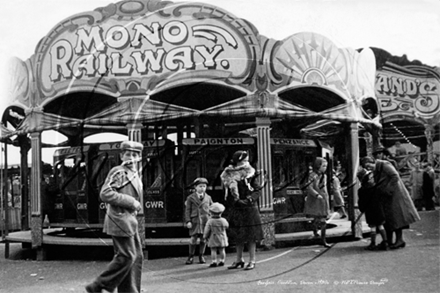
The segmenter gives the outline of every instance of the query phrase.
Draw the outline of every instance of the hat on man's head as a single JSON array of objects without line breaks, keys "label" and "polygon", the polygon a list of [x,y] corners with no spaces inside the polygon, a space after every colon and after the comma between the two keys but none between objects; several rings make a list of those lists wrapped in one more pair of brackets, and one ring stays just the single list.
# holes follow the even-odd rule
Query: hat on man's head
[{"label": "hat on man's head", "polygon": [[366,167],[364,166],[368,163],[373,163],[374,165],[375,161],[372,157],[368,156],[364,156],[366,157],[361,158],[360,163],[362,167]]},{"label": "hat on man's head", "polygon": [[236,165],[239,162],[243,160],[249,156],[247,152],[239,150],[234,153],[232,157],[232,164]]},{"label": "hat on man's head", "polygon": [[384,153],[386,149],[382,146],[379,146],[373,149],[373,154],[382,153]]},{"label": "hat on man's head", "polygon": [[208,185],[208,181],[207,179],[203,177],[198,177],[200,178],[196,178],[193,183],[193,186],[196,186],[200,184],[204,184]]},{"label": "hat on man's head", "polygon": [[225,206],[220,203],[216,202],[212,204],[209,208],[209,210],[210,212],[219,214],[223,212],[224,212],[225,208]]},{"label": "hat on man's head", "polygon": [[137,152],[141,153],[143,149],[143,144],[138,142],[132,141],[126,141],[122,142],[120,147],[121,151],[125,151],[128,150]]}]

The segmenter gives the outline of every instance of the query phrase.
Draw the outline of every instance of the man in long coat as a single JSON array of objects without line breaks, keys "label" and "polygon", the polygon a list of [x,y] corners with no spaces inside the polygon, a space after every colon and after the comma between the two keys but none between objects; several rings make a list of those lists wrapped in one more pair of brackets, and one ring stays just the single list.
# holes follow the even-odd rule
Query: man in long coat
[{"label": "man in long coat", "polygon": [[143,147],[141,143],[130,141],[126,141],[121,144],[121,156],[122,164],[111,169],[101,189],[100,196],[101,200],[106,203],[107,211],[104,223],[104,232],[112,236],[115,254],[113,259],[105,270],[96,278],[94,282],[86,286],[87,292],[101,292],[105,289],[106,291],[113,292],[117,288],[119,292],[130,292],[137,293],[141,292],[141,278],[143,258],[143,254],[142,247],[138,231],[137,212],[141,210],[140,198],[143,193],[142,183],[139,176],[137,168],[137,164],[140,160]]},{"label": "man in long coat", "polygon": [[[403,229],[407,228],[413,223],[420,219],[412,200],[399,174],[390,162],[382,160],[375,160],[369,157],[362,158],[362,166],[366,169],[374,172],[374,177],[376,190],[379,194],[379,197],[383,207],[385,215],[385,228],[387,231],[387,238],[390,244],[390,248],[394,249],[399,248],[404,248],[406,244],[403,239]],[[396,233],[396,239],[395,243],[392,243],[392,232]]]}]

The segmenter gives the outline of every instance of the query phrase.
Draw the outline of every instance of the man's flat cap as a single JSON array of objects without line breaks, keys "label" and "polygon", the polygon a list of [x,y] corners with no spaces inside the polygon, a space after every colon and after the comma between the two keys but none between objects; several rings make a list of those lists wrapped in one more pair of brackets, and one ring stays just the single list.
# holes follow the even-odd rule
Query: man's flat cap
[{"label": "man's flat cap", "polygon": [[121,143],[120,149],[123,151],[129,150],[137,152],[142,152],[143,148],[143,144],[139,143],[140,142],[130,141],[125,141]]}]

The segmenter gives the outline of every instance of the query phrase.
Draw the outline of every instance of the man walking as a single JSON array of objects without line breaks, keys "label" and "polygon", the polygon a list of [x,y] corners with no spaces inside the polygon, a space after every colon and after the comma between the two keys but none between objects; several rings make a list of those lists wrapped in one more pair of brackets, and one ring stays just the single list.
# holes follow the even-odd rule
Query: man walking
[{"label": "man walking", "polygon": [[102,292],[102,289],[113,293],[116,288],[120,292],[140,293],[143,256],[142,246],[138,232],[138,223],[136,217],[137,212],[141,210],[140,198],[143,192],[142,183],[138,174],[137,165],[141,158],[143,147],[141,143],[130,141],[126,141],[121,144],[121,156],[122,164],[111,169],[100,192],[100,197],[107,207],[107,211],[104,223],[104,232],[112,236],[115,254],[113,259],[105,270],[90,284],[86,286],[87,292]]}]

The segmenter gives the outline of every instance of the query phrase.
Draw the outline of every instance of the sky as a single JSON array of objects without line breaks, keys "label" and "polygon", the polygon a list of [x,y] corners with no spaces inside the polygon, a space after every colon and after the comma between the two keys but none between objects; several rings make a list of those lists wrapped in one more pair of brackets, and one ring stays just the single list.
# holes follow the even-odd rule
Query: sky
[{"label": "sky", "polygon": [[[331,40],[340,48],[349,47],[355,49],[373,47],[381,48],[397,56],[407,55],[409,60],[418,60],[427,65],[440,67],[440,0],[268,0],[205,0],[187,2],[200,2],[215,5],[238,17],[248,20],[257,28],[260,34],[270,38],[282,40],[296,33],[308,31],[321,34]],[[0,9],[0,32],[2,38],[0,42],[0,113],[2,113],[9,102],[4,98],[8,81],[7,65],[10,58],[15,57],[25,60],[31,57],[39,41],[57,24],[68,17],[116,2],[111,0],[14,0]],[[18,148],[11,147],[8,156],[9,163],[19,163]],[[51,163],[51,155],[53,151],[43,152],[43,160]],[[178,3],[185,1],[172,1]]]}]

